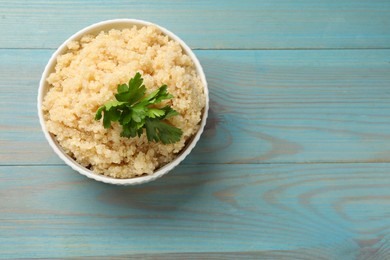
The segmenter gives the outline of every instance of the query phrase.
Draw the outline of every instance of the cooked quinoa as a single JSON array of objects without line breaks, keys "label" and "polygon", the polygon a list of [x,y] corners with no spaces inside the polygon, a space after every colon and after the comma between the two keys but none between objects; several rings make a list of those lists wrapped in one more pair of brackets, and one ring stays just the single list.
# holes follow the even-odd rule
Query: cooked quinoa
[{"label": "cooked quinoa", "polygon": [[[148,26],[138,29],[134,26],[133,28],[103,32],[96,36],[90,35],[84,36],[78,41],[73,41],[68,44],[68,51],[58,57],[54,72],[47,78],[50,88],[44,99],[42,108],[48,131],[53,134],[64,151],[82,165],[97,173],[117,178],[129,178],[152,173],[157,169],[173,160],[184,147],[186,143],[198,130],[205,101],[204,88],[200,78],[190,57],[185,54],[179,43],[164,35],[157,27]],[[145,132],[141,137],[129,138],[119,136],[122,128],[117,122],[112,125],[111,129],[104,129],[102,122],[94,119],[97,109],[106,102],[114,99],[118,84],[127,83],[137,72],[141,73],[148,93],[164,84],[168,85],[168,91],[175,97],[167,102],[181,115],[170,118],[170,123],[184,131],[181,140],[177,143],[165,145],[161,143],[148,142]]]}]

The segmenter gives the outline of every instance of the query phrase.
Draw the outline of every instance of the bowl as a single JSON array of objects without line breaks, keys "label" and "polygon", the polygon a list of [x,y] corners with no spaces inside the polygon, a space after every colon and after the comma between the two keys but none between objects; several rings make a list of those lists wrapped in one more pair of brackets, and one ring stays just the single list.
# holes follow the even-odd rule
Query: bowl
[{"label": "bowl", "polygon": [[[73,169],[83,175],[94,180],[106,183],[120,185],[133,185],[145,183],[152,181],[166,174],[177,166],[181,162],[182,162],[193,149],[200,138],[204,128],[208,114],[209,102],[209,96],[207,84],[204,72],[197,58],[188,45],[173,33],[166,29],[156,24],[141,20],[131,19],[116,19],[114,20],[109,20],[93,24],[81,30],[70,37],[54,52],[45,68],[41,78],[39,86],[37,103],[39,120],[45,137],[53,150],[63,161]],[[96,173],[84,167],[77,162],[65,152],[55,139],[53,135],[49,133],[46,127],[42,109],[43,98],[49,90],[49,85],[46,80],[49,75],[55,70],[56,60],[59,55],[63,54],[68,50],[67,43],[74,40],[78,40],[83,36],[87,34],[97,35],[100,31],[107,31],[111,29],[122,29],[131,27],[135,25],[139,28],[145,26],[152,25],[158,28],[171,39],[176,41],[181,45],[183,52],[191,58],[196,68],[198,74],[203,84],[206,101],[198,132],[191,138],[187,144],[174,160],[160,168],[157,169],[153,174],[149,175],[124,179],[117,179]]]}]

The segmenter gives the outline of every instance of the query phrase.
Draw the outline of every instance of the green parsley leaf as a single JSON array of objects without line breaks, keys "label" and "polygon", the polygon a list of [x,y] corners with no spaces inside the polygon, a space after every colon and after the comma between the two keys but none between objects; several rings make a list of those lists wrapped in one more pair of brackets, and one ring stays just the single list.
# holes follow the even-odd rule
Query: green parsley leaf
[{"label": "green parsley leaf", "polygon": [[146,100],[151,104],[159,103],[164,100],[173,98],[173,96],[167,92],[167,85],[162,85],[161,87],[150,94],[145,98],[143,99]]},{"label": "green parsley leaf", "polygon": [[159,118],[164,116],[165,115],[165,111],[160,109],[152,108],[147,111],[147,116],[150,118]]},{"label": "green parsley leaf", "polygon": [[182,130],[166,122],[168,118],[179,115],[180,114],[168,105],[162,108],[155,107],[164,100],[174,98],[167,90],[167,85],[163,85],[159,88],[151,93],[145,96],[146,88],[143,84],[143,79],[140,73],[136,73],[134,77],[130,79],[128,84],[119,84],[115,96],[116,100],[109,101],[102,106],[96,111],[95,120],[100,120],[103,116],[103,124],[104,128],[110,128],[112,122],[118,121],[122,128],[121,136],[126,138],[141,136],[145,128],[148,141],[162,142],[164,145],[179,141],[183,133]]},{"label": "green parsley leaf", "polygon": [[161,109],[164,110],[165,113],[164,118],[165,119],[167,119],[174,116],[178,115],[180,114],[169,106],[165,106],[165,107]]},{"label": "green parsley leaf", "polygon": [[160,141],[165,144],[175,143],[175,142],[179,141],[182,134],[182,130],[173,126],[163,122],[158,119],[152,119],[146,118],[145,122],[147,137],[149,141],[156,141],[156,142]]}]

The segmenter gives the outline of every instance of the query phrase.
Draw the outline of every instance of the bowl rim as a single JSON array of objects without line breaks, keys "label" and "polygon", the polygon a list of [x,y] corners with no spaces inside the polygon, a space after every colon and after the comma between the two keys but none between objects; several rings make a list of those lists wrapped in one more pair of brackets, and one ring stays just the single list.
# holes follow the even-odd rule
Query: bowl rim
[{"label": "bowl rim", "polygon": [[[120,185],[135,185],[150,182],[166,174],[174,168],[185,159],[195,146],[204,130],[208,115],[209,105],[209,91],[205,75],[202,67],[199,61],[189,46],[175,34],[163,27],[156,24],[144,20],[123,18],[124,19],[117,19],[107,20],[92,24],[78,31],[63,42],[51,56],[42,74],[39,84],[37,102],[38,115],[40,124],[45,137],[51,147],[58,156],[69,166],[74,170],[87,177],[105,183]],[[120,179],[98,174],[82,166],[67,154],[53,137],[47,130],[42,110],[42,102],[47,90],[47,84],[46,79],[53,70],[56,63],[57,56],[68,50],[67,45],[70,41],[78,39],[87,34],[95,34],[94,32],[106,31],[120,27],[126,29],[126,25],[131,26],[135,25],[141,27],[152,25],[160,29],[166,35],[179,43],[184,51],[193,61],[197,72],[203,84],[205,97],[206,98],[199,129],[197,132],[174,160],[160,168],[151,175],[142,176],[124,179]]]}]

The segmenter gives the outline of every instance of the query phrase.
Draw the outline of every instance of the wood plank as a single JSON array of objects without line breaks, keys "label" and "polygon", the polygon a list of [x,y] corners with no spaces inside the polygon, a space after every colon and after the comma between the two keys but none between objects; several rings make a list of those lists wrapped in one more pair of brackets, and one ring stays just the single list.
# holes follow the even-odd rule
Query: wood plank
[{"label": "wood plank", "polygon": [[[301,51],[205,51],[196,51],[205,69],[211,93],[211,110],[207,128],[198,145],[185,163],[264,163],[277,162],[281,163],[298,162],[390,162],[390,87],[390,50]],[[0,165],[36,164],[57,164],[61,162],[52,151],[44,139],[40,129],[36,113],[36,96],[40,75],[52,51],[42,50],[0,50],[0,94],[3,99],[0,105]]]},{"label": "wood plank", "polygon": [[171,0],[164,1],[150,0],[141,1],[131,0],[116,0],[107,2],[99,0],[69,1],[39,1],[17,0],[1,0],[0,5],[0,30],[3,36],[0,42],[0,48],[56,48],[68,37],[82,28],[96,22],[109,19],[122,18],[137,18],[151,21],[170,29],[184,39],[192,48],[213,49],[272,49],[321,48],[390,48],[390,2],[386,0],[356,0],[352,1],[324,0],[319,1],[305,0],[294,1],[282,0],[275,4],[274,0],[249,0],[243,1],[225,0],[213,1],[201,0],[194,2]]},{"label": "wood plank", "polygon": [[171,173],[155,182],[140,186],[122,187],[103,184],[88,179],[74,172],[66,166],[40,166],[0,167],[0,251],[3,258],[15,257],[26,258],[40,257],[113,256],[126,256],[136,254],[204,253],[208,256],[217,251],[222,255],[234,252],[269,254],[271,259],[298,256],[294,259],[369,259],[388,259],[390,212],[390,163],[372,164],[337,164],[209,165],[184,165],[177,168]]},{"label": "wood plank", "polygon": [[36,51],[0,50],[0,85],[0,95],[3,99],[0,103],[0,158],[1,164],[30,164],[61,163],[49,146],[45,140],[40,127],[37,112],[36,103],[40,77],[44,69],[45,63],[50,59],[51,51]]},{"label": "wood plank", "polygon": [[[193,252],[171,253],[157,253],[151,254],[147,253],[118,256],[109,256],[110,259],[118,260],[121,259],[125,260],[130,259],[155,260],[172,260],[176,259],[197,260],[201,259],[212,260],[227,260],[231,259],[234,260],[247,259],[278,260],[282,259],[307,260],[325,260],[330,258],[323,256],[320,250],[312,249],[300,249],[295,251],[291,250],[284,250],[254,251],[230,252]],[[90,257],[65,258],[68,259],[86,259],[103,260],[107,259],[107,256],[103,257],[94,256]]]},{"label": "wood plank", "polygon": [[211,117],[207,125],[208,129],[193,158],[194,162],[241,163],[288,162],[388,162],[390,158],[390,102],[390,51],[363,51],[359,50],[345,51],[258,51],[252,52],[208,51],[198,52],[205,69],[211,91]]}]

